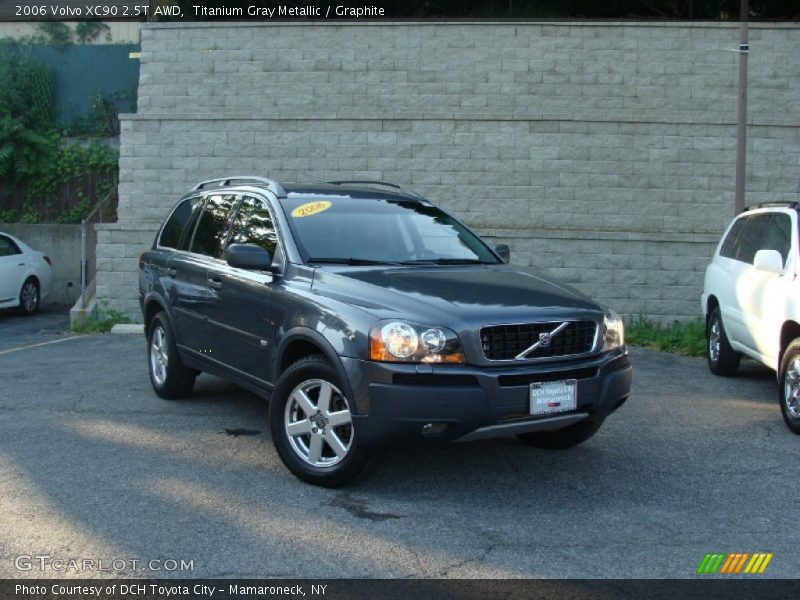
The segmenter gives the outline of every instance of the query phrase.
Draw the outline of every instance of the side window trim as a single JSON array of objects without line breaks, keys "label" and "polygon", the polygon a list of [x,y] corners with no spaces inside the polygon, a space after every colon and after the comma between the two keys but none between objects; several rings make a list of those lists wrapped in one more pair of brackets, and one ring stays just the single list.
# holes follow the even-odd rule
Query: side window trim
[{"label": "side window trim", "polygon": [[230,235],[234,217],[237,211],[242,198],[242,192],[230,192],[224,193],[220,190],[213,190],[204,195],[201,209],[198,211],[192,227],[192,235],[186,250],[187,253],[210,260],[214,260],[220,262],[225,262],[223,258],[219,258],[203,253],[192,251],[197,230],[203,215],[210,201],[211,197],[217,195],[234,196],[234,199],[226,217],[225,234],[223,237],[223,247]]},{"label": "side window trim", "polygon": [[744,225],[744,220],[748,217],[744,216],[734,220],[726,231],[720,243],[718,251],[719,256],[730,260],[734,260],[737,253],[738,238]]},{"label": "side window trim", "polygon": [[21,250],[14,240],[9,237],[5,235],[0,235],[0,237],[7,243],[9,247],[13,252],[7,256],[13,256],[22,254]]},{"label": "side window trim", "polygon": [[264,196],[248,192],[239,193],[239,199],[233,210],[233,216],[230,222],[227,236],[225,242],[226,250],[229,241],[233,233],[233,227],[239,214],[240,209],[246,198],[252,198],[258,201],[265,207],[269,214],[276,234],[276,250],[273,257],[273,264],[276,257],[281,256],[280,273],[285,273],[287,265],[288,258],[286,254],[280,223],[275,217],[275,212],[268,198]]},{"label": "side window trim", "polygon": [[[184,231],[179,242],[177,250],[183,252],[193,254],[190,250],[193,243],[197,225],[208,201],[208,194],[200,196],[200,206],[195,213],[194,210],[187,222],[187,227]],[[191,232],[187,243],[184,243],[186,234],[190,230]]]},{"label": "side window trim", "polygon": [[[205,198],[202,194],[198,194],[183,198],[178,202],[176,203],[163,222],[159,230],[156,245],[156,249],[167,249],[175,251],[181,251],[180,248],[175,248],[167,246],[163,246],[161,243],[161,239],[163,235],[165,226],[170,220],[177,209],[185,203],[190,202],[196,199],[201,199],[201,203],[205,203]],[[182,233],[181,237],[178,241],[178,247],[183,239],[184,230]],[[189,222],[192,218],[190,214]]]}]

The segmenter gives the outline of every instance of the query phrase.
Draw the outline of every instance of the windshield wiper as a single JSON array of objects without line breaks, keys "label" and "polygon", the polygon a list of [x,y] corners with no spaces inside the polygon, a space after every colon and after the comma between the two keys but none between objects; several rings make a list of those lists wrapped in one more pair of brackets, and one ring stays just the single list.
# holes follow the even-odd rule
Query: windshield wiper
[{"label": "windshield wiper", "polygon": [[438,258],[434,259],[425,259],[405,261],[399,264],[406,265],[429,264],[452,265],[484,264],[495,264],[495,263],[478,259],[458,258]]},{"label": "windshield wiper", "polygon": [[359,258],[348,257],[346,258],[341,258],[323,257],[321,258],[310,258],[305,262],[309,263],[330,264],[355,265],[396,265],[401,264],[397,262]]}]

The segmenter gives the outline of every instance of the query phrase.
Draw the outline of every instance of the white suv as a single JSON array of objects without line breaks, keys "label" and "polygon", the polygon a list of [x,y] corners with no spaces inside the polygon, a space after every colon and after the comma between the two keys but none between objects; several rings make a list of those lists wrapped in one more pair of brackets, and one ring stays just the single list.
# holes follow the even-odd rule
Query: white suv
[{"label": "white suv", "polygon": [[752,358],[777,371],[780,404],[785,422],[794,433],[800,434],[800,283],[798,279],[800,264],[798,241],[798,212],[800,204],[794,203],[759,204],[737,216],[725,232],[706,271],[702,304],[706,325],[708,366],[715,375],[728,376],[736,374],[742,354]]}]

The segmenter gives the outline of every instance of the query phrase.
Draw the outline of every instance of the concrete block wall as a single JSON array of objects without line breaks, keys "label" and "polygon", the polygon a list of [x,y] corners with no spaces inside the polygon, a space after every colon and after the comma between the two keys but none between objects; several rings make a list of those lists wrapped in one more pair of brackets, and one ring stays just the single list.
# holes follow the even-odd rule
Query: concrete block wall
[{"label": "concrete block wall", "polygon": [[[198,180],[233,173],[267,174],[285,181],[374,178],[411,185],[489,238],[511,244],[514,263],[535,266],[584,290],[626,314],[644,314],[663,321],[697,316],[704,268],[721,231],[733,215],[737,62],[738,27],[730,23],[387,23],[320,24],[150,24],[143,29],[138,114],[122,116],[119,223],[100,229],[98,296],[117,308],[136,313],[136,259],[175,200]],[[800,26],[771,24],[752,26],[749,80],[747,201],[800,198]]]}]

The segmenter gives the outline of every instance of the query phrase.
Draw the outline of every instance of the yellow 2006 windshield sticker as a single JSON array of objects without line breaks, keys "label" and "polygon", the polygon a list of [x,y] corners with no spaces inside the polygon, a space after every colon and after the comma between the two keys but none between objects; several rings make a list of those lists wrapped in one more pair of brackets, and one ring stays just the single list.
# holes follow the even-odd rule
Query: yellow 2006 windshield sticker
[{"label": "yellow 2006 windshield sticker", "polygon": [[305,217],[317,214],[326,210],[333,204],[329,201],[315,201],[300,205],[291,212],[291,216],[295,218]]}]

